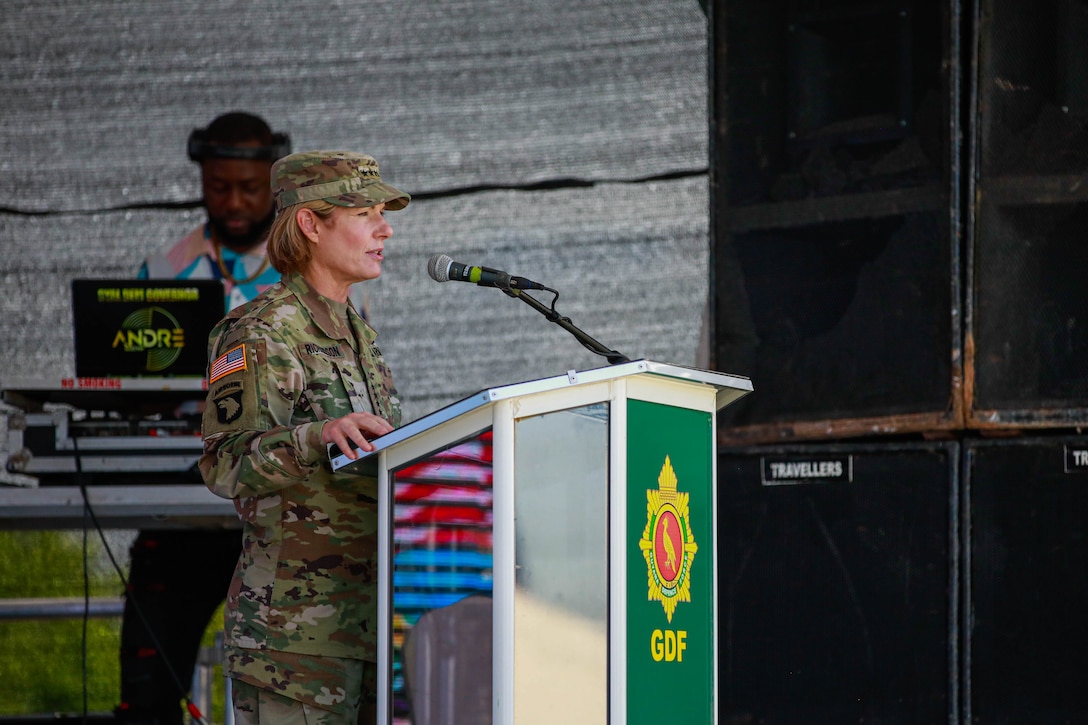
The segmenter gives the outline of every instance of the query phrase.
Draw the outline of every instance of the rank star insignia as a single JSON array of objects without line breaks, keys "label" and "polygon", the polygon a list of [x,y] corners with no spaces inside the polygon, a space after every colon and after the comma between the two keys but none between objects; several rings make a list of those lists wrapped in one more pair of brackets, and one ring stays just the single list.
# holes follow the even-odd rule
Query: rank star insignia
[{"label": "rank star insignia", "polygon": [[690,585],[690,572],[697,546],[690,525],[689,494],[677,492],[677,478],[667,455],[658,477],[658,489],[647,489],[647,523],[638,545],[648,566],[648,601],[661,601],[667,619],[670,623],[678,602],[691,602]]}]

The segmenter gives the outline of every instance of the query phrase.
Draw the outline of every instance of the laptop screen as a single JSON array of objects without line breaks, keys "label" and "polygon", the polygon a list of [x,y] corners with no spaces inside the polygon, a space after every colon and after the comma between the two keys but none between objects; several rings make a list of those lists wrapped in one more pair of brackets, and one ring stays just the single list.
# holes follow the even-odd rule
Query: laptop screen
[{"label": "laptop screen", "polygon": [[219,280],[158,280],[76,279],[71,282],[75,344],[75,368],[77,377],[151,377],[204,376],[206,372],[208,336],[213,326],[225,316],[224,287]]}]

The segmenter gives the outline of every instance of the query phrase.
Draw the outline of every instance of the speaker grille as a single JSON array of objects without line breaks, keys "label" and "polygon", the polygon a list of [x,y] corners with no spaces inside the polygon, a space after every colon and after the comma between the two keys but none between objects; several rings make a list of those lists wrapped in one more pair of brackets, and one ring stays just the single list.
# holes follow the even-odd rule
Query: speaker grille
[{"label": "speaker grille", "polygon": [[[950,632],[955,620],[955,590],[952,565],[958,450],[957,445],[903,446],[817,446],[722,453],[719,457],[719,677],[722,722],[797,723],[895,722],[930,723],[947,722],[955,701]],[[774,463],[806,472],[804,479],[770,481]],[[840,474],[823,480],[810,476],[822,470]]]},{"label": "speaker grille", "polygon": [[959,261],[951,231],[955,197],[950,132],[959,117],[952,114],[952,77],[958,70],[958,55],[950,52],[952,34],[947,1],[872,3],[856,1],[732,0],[717,5],[725,17],[714,16],[715,60],[725,71],[712,74],[712,223],[716,296],[715,367],[752,377],[757,393],[723,413],[720,438],[727,444],[866,433],[951,428],[959,424]]},{"label": "speaker grille", "polygon": [[984,0],[979,35],[977,191],[976,223],[971,258],[972,287],[968,365],[971,422],[976,426],[1065,424],[1088,421],[1088,298],[1084,285],[1088,248],[1084,238],[1088,216],[1088,186],[1083,182],[1088,168],[1088,85],[1083,72],[1088,55],[1083,39],[1088,31],[1088,8],[1083,3],[1061,0],[1028,5],[1008,0]]},{"label": "speaker grille", "polygon": [[1088,709],[1088,619],[1083,615],[1088,608],[1088,470],[1067,466],[1067,456],[1079,449],[1082,458],[1088,458],[1088,438],[968,443],[966,485],[969,517],[969,583],[966,592],[970,622],[966,664],[970,679],[970,723],[1044,722],[1061,723],[1082,722]]}]

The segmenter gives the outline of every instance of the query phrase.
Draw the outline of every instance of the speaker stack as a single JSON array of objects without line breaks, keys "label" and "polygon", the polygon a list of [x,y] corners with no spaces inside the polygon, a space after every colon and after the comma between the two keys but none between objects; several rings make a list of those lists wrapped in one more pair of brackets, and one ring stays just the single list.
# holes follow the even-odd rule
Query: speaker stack
[{"label": "speaker stack", "polygon": [[1087,721],[1088,691],[1084,686],[1088,665],[1088,537],[1088,439],[1081,437],[1027,437],[1011,441],[975,440],[965,445],[965,552],[968,564],[964,572],[965,645],[963,651],[963,674],[968,687],[964,702],[968,713],[965,723],[1075,723]]},{"label": "speaker stack", "polygon": [[1088,681],[1088,628],[1082,624],[1088,574],[1088,438],[1079,435],[1088,418],[1088,110],[1088,3],[1084,0],[891,0],[713,0],[708,6],[710,40],[711,211],[714,368],[751,376],[756,392],[723,412],[719,427],[720,693],[723,723],[1088,722],[1088,698],[1077,683]]},{"label": "speaker stack", "polygon": [[955,566],[958,443],[814,445],[723,451],[719,457],[719,687],[721,721],[728,723],[947,723],[958,699],[954,646],[959,628],[955,603],[958,584]]},{"label": "speaker stack", "polygon": [[1050,0],[1034,3],[987,0],[981,9],[978,26],[973,185],[968,277],[971,291],[965,349],[969,365],[965,391],[972,428],[1048,428],[1088,423],[1088,243],[1088,72],[1088,5],[1078,0]]}]

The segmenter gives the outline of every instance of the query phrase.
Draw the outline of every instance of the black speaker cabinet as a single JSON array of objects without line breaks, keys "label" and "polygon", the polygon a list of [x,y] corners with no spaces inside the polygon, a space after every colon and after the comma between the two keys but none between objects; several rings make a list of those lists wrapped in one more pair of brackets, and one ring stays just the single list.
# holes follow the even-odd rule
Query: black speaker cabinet
[{"label": "black speaker cabinet", "polygon": [[722,450],[718,460],[719,703],[721,723],[774,725],[867,723],[904,724],[955,722],[958,693],[956,660],[958,575],[955,560],[957,545],[959,448],[957,443],[883,444],[815,444]]},{"label": "black speaker cabinet", "polygon": [[757,392],[722,413],[721,442],[726,445],[959,427],[962,422],[959,265],[954,221],[958,221],[957,171],[959,39],[949,0],[870,2],[866,0],[718,0],[711,5],[711,181],[714,314],[713,366],[752,377]]},{"label": "black speaker cabinet", "polygon": [[1082,0],[981,0],[977,28],[977,81],[974,98],[977,133],[974,137],[971,245],[968,252],[969,290],[965,352],[968,424],[972,427],[1051,427],[1088,423],[1088,287],[1084,284],[1088,269],[1088,100],[1088,5]]},{"label": "black speaker cabinet", "polygon": [[964,479],[968,566],[964,594],[968,638],[964,648],[966,722],[990,725],[1000,723],[1088,723],[1088,544],[1088,437],[967,443],[964,449]]}]

